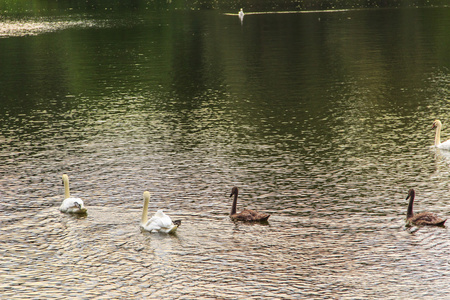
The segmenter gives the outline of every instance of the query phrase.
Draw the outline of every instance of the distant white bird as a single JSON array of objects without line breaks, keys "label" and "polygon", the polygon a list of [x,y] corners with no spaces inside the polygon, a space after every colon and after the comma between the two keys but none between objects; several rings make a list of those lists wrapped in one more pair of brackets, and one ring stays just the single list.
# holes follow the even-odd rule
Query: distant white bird
[{"label": "distant white bird", "polygon": [[243,19],[244,15],[243,9],[241,8],[239,12],[239,14],[238,14],[240,19]]},{"label": "distant white bird", "polygon": [[60,211],[66,213],[73,213],[82,214],[87,212],[87,210],[85,207],[82,199],[74,197],[70,197],[69,183],[69,179],[67,175],[63,174],[62,178],[64,185],[65,190],[65,194],[64,199],[60,207]]},{"label": "distant white bird", "polygon": [[241,19],[241,25],[243,23],[244,15],[243,9],[241,8],[238,14],[240,21]]},{"label": "distant white bird", "polygon": [[181,224],[181,221],[179,220],[172,222],[171,218],[165,214],[162,210],[158,210],[149,221],[147,216],[148,212],[148,207],[150,198],[150,194],[147,190],[143,193],[144,201],[144,205],[142,214],[141,227],[142,229],[151,232],[174,233]]},{"label": "distant white bird", "polygon": [[435,138],[435,147],[442,149],[450,150],[450,140],[448,140],[442,143],[440,141],[440,134],[442,126],[442,124],[440,120],[435,120],[432,125],[432,129],[436,129]]}]

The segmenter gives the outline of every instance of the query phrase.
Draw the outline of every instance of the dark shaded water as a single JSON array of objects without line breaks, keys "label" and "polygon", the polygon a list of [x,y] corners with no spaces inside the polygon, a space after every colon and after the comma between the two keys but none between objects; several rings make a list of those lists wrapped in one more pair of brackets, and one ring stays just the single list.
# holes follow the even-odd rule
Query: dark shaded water
[{"label": "dark shaded water", "polygon": [[[450,292],[449,233],[447,228],[404,229],[407,189],[417,189],[416,211],[428,210],[449,217],[448,190],[450,153],[432,148],[434,134],[430,125],[437,117],[444,123],[443,139],[450,123],[449,54],[450,9],[441,7],[356,10],[302,13],[246,14],[243,23],[226,11],[151,10],[147,11],[68,13],[53,12],[40,17],[4,15],[0,21],[0,154],[1,240],[0,289],[4,297],[171,298],[444,298]],[[176,236],[141,233],[138,229],[144,190],[152,192],[150,211],[162,208],[171,216],[183,222]],[[231,207],[230,190],[235,185],[241,188],[239,208],[248,207],[272,214],[268,225],[232,224],[227,215]],[[62,173],[70,175],[72,194],[83,198],[90,214],[85,219],[61,214],[57,209],[63,198]]]}]

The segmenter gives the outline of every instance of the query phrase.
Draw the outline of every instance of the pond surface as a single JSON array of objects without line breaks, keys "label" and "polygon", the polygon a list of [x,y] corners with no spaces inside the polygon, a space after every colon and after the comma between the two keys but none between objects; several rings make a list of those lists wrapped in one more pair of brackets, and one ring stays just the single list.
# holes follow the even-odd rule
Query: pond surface
[{"label": "pond surface", "polygon": [[[7,298],[165,299],[251,299],[446,298],[450,292],[450,232],[447,227],[405,228],[408,188],[416,189],[415,211],[432,211],[443,217],[450,217],[450,152],[434,150],[432,123],[438,117],[443,123],[442,139],[450,139],[450,38],[450,8],[440,7],[325,11],[327,12],[253,14],[248,9],[242,24],[235,12],[215,10],[160,10],[90,13],[52,11],[44,16],[4,14],[0,20],[0,221],[0,292]],[[139,230],[144,190],[152,192],[149,211],[163,210],[174,219],[183,220],[176,235],[148,234]],[[240,187],[239,211],[245,207],[272,214],[267,225],[234,223],[227,217],[231,208],[231,187]],[[63,199],[62,173],[70,176],[72,195],[83,198],[89,212],[85,218],[62,214],[57,210]]]}]

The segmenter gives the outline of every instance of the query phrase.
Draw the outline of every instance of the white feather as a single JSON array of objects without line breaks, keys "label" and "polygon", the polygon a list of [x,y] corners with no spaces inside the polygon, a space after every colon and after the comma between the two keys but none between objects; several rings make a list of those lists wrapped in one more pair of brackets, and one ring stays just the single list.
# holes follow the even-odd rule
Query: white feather
[{"label": "white feather", "polygon": [[143,226],[144,229],[151,232],[155,231],[167,233],[171,232],[175,229],[176,231],[177,226],[173,224],[173,223],[170,217],[163,212],[162,210],[158,210],[151,219],[147,221]]},{"label": "white feather", "polygon": [[84,207],[83,199],[72,197],[64,199],[64,200],[60,207],[60,211],[66,213],[84,213],[88,210]]}]

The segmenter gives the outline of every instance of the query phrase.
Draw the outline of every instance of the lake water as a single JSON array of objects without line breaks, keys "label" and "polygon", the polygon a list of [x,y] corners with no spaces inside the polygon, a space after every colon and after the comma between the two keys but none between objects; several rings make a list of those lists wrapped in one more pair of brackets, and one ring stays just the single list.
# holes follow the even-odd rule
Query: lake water
[{"label": "lake water", "polygon": [[[438,117],[443,123],[442,139],[450,139],[450,7],[429,8],[362,9],[296,13],[247,13],[242,23],[234,11],[210,10],[127,10],[123,13],[107,10],[48,9],[38,16],[27,11],[16,14],[4,10],[0,22],[0,223],[0,292],[4,298],[161,299],[359,299],[363,298],[444,299],[450,292],[450,231],[446,228],[405,228],[407,190],[417,189],[415,211],[430,211],[450,218],[450,152],[434,150],[432,123]],[[173,218],[183,222],[175,235],[141,233],[139,226],[144,190],[152,192],[149,210],[162,209]],[[238,211],[245,207],[272,214],[267,225],[234,223],[227,217],[231,208],[231,187],[240,187]],[[70,175],[72,195],[83,198],[89,214],[82,218],[59,213],[58,208],[63,199],[62,173]]]}]

